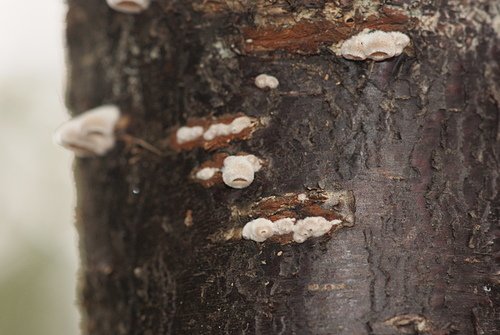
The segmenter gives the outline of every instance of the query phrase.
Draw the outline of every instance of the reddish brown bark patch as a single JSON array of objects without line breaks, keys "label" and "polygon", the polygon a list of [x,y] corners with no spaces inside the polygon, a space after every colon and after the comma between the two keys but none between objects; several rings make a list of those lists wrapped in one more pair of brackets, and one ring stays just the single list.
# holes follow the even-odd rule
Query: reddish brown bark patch
[{"label": "reddish brown bark patch", "polygon": [[340,19],[335,21],[327,20],[302,20],[294,25],[284,28],[278,28],[274,26],[264,27],[247,27],[243,29],[243,36],[246,41],[251,40],[251,43],[244,43],[242,48],[245,53],[250,53],[267,52],[280,50],[294,53],[307,54],[313,54],[318,53],[321,47],[337,43],[366,29],[374,29],[386,31],[407,31],[415,22],[402,12],[386,8],[382,8],[379,16],[374,16],[364,17],[357,15],[348,20]]},{"label": "reddish brown bark patch", "polygon": [[346,221],[345,226],[351,226],[354,221],[354,198],[351,191],[328,192],[323,190],[313,190],[302,193],[289,193],[284,195],[267,197],[252,205],[247,209],[234,211],[238,216],[250,219],[257,218],[265,218],[274,221],[285,218],[291,218],[302,219],[306,217],[319,216],[331,221],[336,219]]}]

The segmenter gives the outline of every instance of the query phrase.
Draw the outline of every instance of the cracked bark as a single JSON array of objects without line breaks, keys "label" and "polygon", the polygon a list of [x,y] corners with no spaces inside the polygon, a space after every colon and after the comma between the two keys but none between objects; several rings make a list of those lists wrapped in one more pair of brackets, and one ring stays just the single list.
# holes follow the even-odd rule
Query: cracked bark
[{"label": "cracked bark", "polygon": [[[82,258],[80,298],[83,334],[495,334],[500,333],[498,246],[500,135],[499,5],[494,1],[425,1],[419,4],[404,0],[379,2],[351,1],[157,1],[142,15],[130,16],[112,12],[102,0],[68,0],[67,32],[70,73],[67,102],[74,115],[104,103],[116,103],[132,119],[127,134],[152,144],[165,154],[160,156],[128,141],[103,158],[77,160],[75,164],[78,197],[77,218]],[[238,240],[216,243],[206,237],[245,224],[231,219],[231,208],[251,205],[264,197],[309,189],[352,190],[356,198],[356,225],[336,231],[331,237],[309,240],[302,244],[257,243]],[[245,152],[262,157],[270,163],[247,189],[235,190],[219,185],[206,189],[188,179],[191,171],[213,155],[201,148],[177,153],[168,148],[169,131],[193,117],[200,118],[240,113],[268,120],[267,126],[257,130],[249,141],[232,142],[223,152]],[[402,56],[382,62],[352,62],[334,55],[328,47],[366,27],[407,32],[413,44]],[[253,86],[253,78],[260,73],[272,74],[281,81],[277,90],[263,91]]]}]

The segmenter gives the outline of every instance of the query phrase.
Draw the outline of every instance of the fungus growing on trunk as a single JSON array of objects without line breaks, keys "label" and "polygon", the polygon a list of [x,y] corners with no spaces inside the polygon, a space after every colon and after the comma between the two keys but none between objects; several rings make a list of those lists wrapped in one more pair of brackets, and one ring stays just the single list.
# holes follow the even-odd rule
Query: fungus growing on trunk
[{"label": "fungus growing on trunk", "polygon": [[151,0],[106,0],[107,4],[112,8],[117,11],[124,13],[131,14],[137,14],[145,10],[150,6]]},{"label": "fungus growing on trunk", "polygon": [[259,74],[255,79],[255,84],[258,88],[263,89],[267,88],[274,89],[278,87],[279,83],[278,79],[276,77],[265,74]]},{"label": "fungus growing on trunk", "polygon": [[262,166],[260,160],[256,156],[252,155],[248,155],[244,156],[230,156],[224,159],[224,165],[222,169],[222,176],[224,183],[228,186],[233,188],[240,189],[248,187],[253,181],[255,172],[259,171]]},{"label": "fungus growing on trunk", "polygon": [[360,33],[344,41],[340,49],[340,52],[343,57],[350,60],[360,60],[371,59],[376,61],[380,61],[400,55],[405,47],[409,44],[410,40],[408,36],[400,32],[386,32],[378,30],[372,31],[365,29]]},{"label": "fungus growing on trunk", "polygon": [[77,157],[103,156],[114,147],[116,139],[115,136],[115,127],[120,117],[120,110],[115,105],[104,105],[88,111],[66,122],[57,129],[54,135],[54,141],[65,148],[74,152]]}]

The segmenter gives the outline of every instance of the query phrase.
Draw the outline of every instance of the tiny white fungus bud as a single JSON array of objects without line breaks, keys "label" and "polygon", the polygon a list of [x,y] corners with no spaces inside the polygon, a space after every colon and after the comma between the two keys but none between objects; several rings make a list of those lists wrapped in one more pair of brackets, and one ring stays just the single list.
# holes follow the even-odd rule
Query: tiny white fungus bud
[{"label": "tiny white fungus bud", "polygon": [[273,222],[267,219],[262,218],[258,218],[247,223],[244,227],[242,231],[242,236],[246,239],[253,240],[257,242],[264,242],[268,238],[272,237],[274,233],[273,232]]},{"label": "tiny white fungus bud", "polygon": [[212,178],[215,174],[216,172],[220,171],[220,169],[211,167],[207,167],[197,171],[196,176],[197,179],[204,180],[208,180]]},{"label": "tiny white fungus bud", "polygon": [[250,117],[243,116],[235,119],[234,119],[230,125],[230,130],[232,134],[237,134],[241,132],[245,129],[250,127],[252,124]]},{"label": "tiny white fungus bud", "polygon": [[255,84],[258,88],[263,89],[267,87],[271,89],[275,89],[278,87],[279,83],[278,79],[276,77],[265,74],[259,74],[255,79]]},{"label": "tiny white fungus bud", "polygon": [[85,112],[61,125],[54,133],[54,141],[65,148],[74,152],[77,157],[101,156],[105,154],[115,146],[115,127],[120,117],[120,112],[117,106],[111,105],[104,105]]},{"label": "tiny white fungus bud", "polygon": [[189,127],[184,126],[179,128],[176,133],[177,142],[180,144],[192,141],[197,139],[203,135],[203,131],[204,131],[203,127],[199,126]]},{"label": "tiny white fungus bud", "polygon": [[254,175],[261,167],[260,161],[253,155],[249,155],[245,156],[229,156],[225,158],[224,163],[222,170],[222,177],[225,184],[230,187],[238,189],[246,188],[252,183],[254,179]]},{"label": "tiny white fungus bud", "polygon": [[124,13],[131,14],[137,14],[145,10],[150,6],[151,0],[106,0],[107,4],[112,8],[117,11]]},{"label": "tiny white fungus bud", "polygon": [[299,201],[303,202],[307,200],[308,198],[306,194],[302,193],[298,195],[297,198]]}]

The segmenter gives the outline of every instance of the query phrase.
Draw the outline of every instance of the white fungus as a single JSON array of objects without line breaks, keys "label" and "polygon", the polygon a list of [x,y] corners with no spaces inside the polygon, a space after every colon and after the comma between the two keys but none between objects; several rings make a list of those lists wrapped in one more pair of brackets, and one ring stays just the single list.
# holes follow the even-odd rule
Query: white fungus
[{"label": "white fungus", "polygon": [[211,125],[208,130],[203,133],[203,138],[208,141],[210,141],[220,136],[227,136],[233,134],[237,134],[241,132],[252,125],[252,122],[250,118],[245,116],[243,116],[235,119],[229,124],[220,123]]},{"label": "white fungus", "polygon": [[312,237],[318,237],[323,235],[330,231],[333,225],[340,224],[342,220],[334,220],[330,221],[322,217],[309,217],[298,221],[294,228],[294,232],[293,237],[296,242],[300,243],[304,242],[307,238]]},{"label": "white fungus", "polygon": [[181,144],[188,142],[193,141],[199,138],[203,135],[204,130],[203,127],[199,126],[189,127],[185,126],[179,128],[176,133],[176,138],[178,143]]},{"label": "white fungus", "polygon": [[151,0],[106,0],[107,4],[112,8],[117,11],[129,14],[137,14],[145,10],[150,6]]},{"label": "white fungus", "polygon": [[216,172],[220,171],[220,169],[211,167],[205,167],[207,168],[200,169],[200,170],[196,172],[196,178],[202,180],[207,180],[212,179]]},{"label": "white fungus", "polygon": [[298,195],[297,198],[300,202],[304,202],[304,201],[308,200],[308,198],[306,194],[302,193]]},{"label": "white fungus", "polygon": [[405,47],[409,44],[410,40],[408,36],[400,32],[386,32],[378,30],[372,31],[365,29],[360,33],[344,41],[341,46],[340,51],[341,54],[344,58],[352,60],[360,60],[371,59],[377,61],[379,61],[400,55]]},{"label": "white fungus", "polygon": [[267,219],[261,218],[256,219],[249,222],[244,226],[242,235],[246,239],[250,239],[258,242],[262,242],[274,235],[285,235],[293,232],[293,240],[298,243],[302,243],[311,237],[317,237],[322,236],[329,232],[334,225],[342,224],[342,220],[332,220],[330,221],[323,217],[307,217],[298,221],[294,218],[284,218],[273,222]]},{"label": "white fungus", "polygon": [[222,173],[222,177],[225,184],[230,187],[238,189],[246,188],[253,182],[254,178],[254,174],[261,169],[261,164],[259,159],[253,155],[246,155],[244,156],[230,156],[226,157],[223,164]]},{"label": "white fungus", "polygon": [[294,218],[284,218],[273,222],[273,232],[278,235],[282,235],[287,234],[293,232],[294,226],[296,219]]},{"label": "white fungus", "polygon": [[77,157],[101,156],[105,154],[115,146],[115,127],[120,117],[120,110],[115,105],[104,105],[88,111],[66,122],[57,129],[54,135],[54,141],[65,148],[74,152]]},{"label": "white fungus", "polygon": [[242,236],[246,239],[253,240],[257,242],[262,242],[273,235],[273,222],[267,219],[262,218],[258,218],[247,223],[244,227],[242,231]]},{"label": "white fungus", "polygon": [[278,79],[276,77],[265,74],[259,74],[255,79],[255,84],[258,88],[263,89],[268,88],[272,89],[276,89],[278,87],[279,83]]}]

